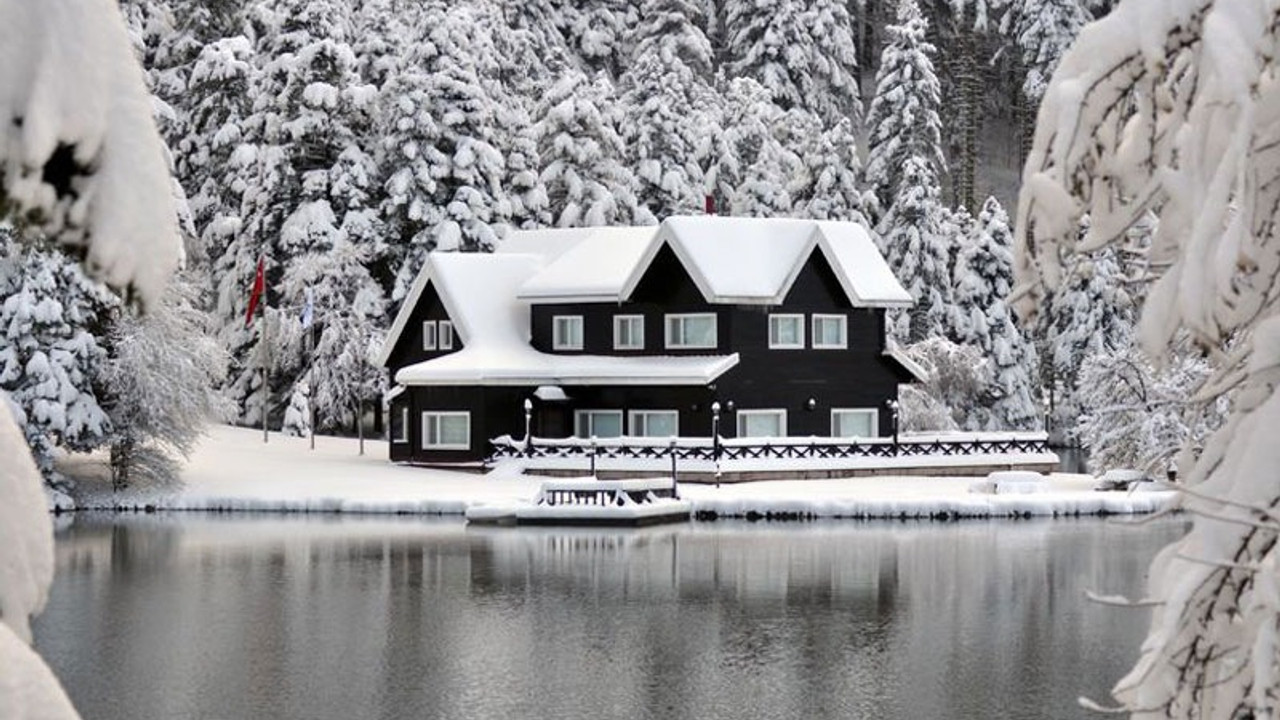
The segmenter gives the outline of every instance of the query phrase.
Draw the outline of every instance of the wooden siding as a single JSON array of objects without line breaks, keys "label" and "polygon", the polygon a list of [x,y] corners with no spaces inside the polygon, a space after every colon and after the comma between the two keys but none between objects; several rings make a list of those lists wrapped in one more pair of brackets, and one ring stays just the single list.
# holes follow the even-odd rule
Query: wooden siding
[{"label": "wooden siding", "polygon": [[432,282],[428,283],[388,358],[386,365],[393,373],[403,367],[447,354],[462,349],[463,345],[457,334],[456,326],[453,334],[453,346],[451,350],[424,351],[422,346],[423,340],[423,322],[444,320],[452,322]]}]

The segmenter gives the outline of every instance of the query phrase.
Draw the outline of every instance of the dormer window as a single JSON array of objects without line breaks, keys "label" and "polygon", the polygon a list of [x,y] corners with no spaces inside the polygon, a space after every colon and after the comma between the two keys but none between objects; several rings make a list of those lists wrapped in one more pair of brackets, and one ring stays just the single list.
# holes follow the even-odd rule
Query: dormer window
[{"label": "dormer window", "polygon": [[443,320],[438,322],[438,349],[444,351],[453,349],[453,338],[454,340],[453,327],[451,321]]},{"label": "dormer window", "polygon": [[553,316],[553,333],[552,344],[553,350],[583,350],[583,316]]},{"label": "dormer window", "polygon": [[769,319],[769,333],[768,344],[770,349],[801,349],[805,348],[804,315],[800,314],[770,314]]},{"label": "dormer window", "polygon": [[435,321],[425,321],[422,325],[422,349],[425,351],[434,351],[437,347],[437,325]]}]

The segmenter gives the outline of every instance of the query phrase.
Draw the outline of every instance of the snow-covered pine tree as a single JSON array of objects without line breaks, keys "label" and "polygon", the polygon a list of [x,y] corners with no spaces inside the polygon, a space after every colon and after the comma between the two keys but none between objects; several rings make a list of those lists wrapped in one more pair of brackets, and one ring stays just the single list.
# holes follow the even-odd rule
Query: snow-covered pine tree
[{"label": "snow-covered pine tree", "polygon": [[997,199],[987,198],[977,219],[961,242],[954,265],[954,299],[951,333],[957,342],[979,348],[987,359],[988,378],[980,413],[975,414],[969,429],[996,430],[1030,430],[1042,424],[1037,387],[1039,365],[1034,345],[1016,322],[1008,303],[1012,288],[1012,236],[1007,215]]},{"label": "snow-covered pine tree", "polygon": [[177,481],[180,459],[190,454],[208,423],[228,420],[236,410],[216,387],[226,375],[226,354],[209,331],[213,318],[198,308],[199,289],[188,275],[179,272],[162,298],[144,315],[123,313],[109,331],[110,356],[102,376],[106,394],[105,409],[112,425],[109,439],[112,485],[117,491],[127,487],[171,485]]},{"label": "snow-covered pine tree", "polygon": [[903,163],[901,178],[892,203],[884,214],[877,228],[882,253],[898,279],[912,296],[915,304],[908,310],[899,312],[891,320],[891,332],[901,343],[912,344],[930,337],[946,337],[951,316],[951,257],[955,236],[960,233],[939,200],[938,181],[931,160],[917,156],[908,156]]},{"label": "snow-covered pine tree", "polygon": [[1048,83],[1063,55],[1082,29],[1092,18],[1084,4],[1085,0],[1015,0],[1008,3],[1000,22],[1001,35],[1013,38],[1019,51],[1023,71],[1021,116],[1024,155],[1031,142],[1031,126]]},{"label": "snow-covered pine tree", "polygon": [[801,143],[808,141],[810,132],[819,133],[821,124],[803,109],[788,113],[774,103],[770,91],[752,78],[740,77],[727,82],[721,96],[720,129],[714,134],[713,159],[708,179],[725,202],[727,213],[738,216],[792,216],[797,209],[797,197],[805,190],[808,170],[798,150]]},{"label": "snow-covered pine tree", "polygon": [[800,138],[804,162],[808,169],[808,186],[798,200],[803,204],[796,209],[800,216],[823,220],[857,221],[870,229],[871,225],[868,219],[877,204],[874,193],[863,186],[861,176],[861,162],[858,153],[856,132],[852,121],[847,119],[827,128],[824,132],[805,138]]},{"label": "snow-covered pine tree", "polygon": [[652,224],[656,220],[636,199],[637,180],[625,163],[626,153],[617,125],[620,118],[611,109],[615,98],[613,86],[603,74],[591,81],[579,71],[570,71],[549,90],[541,102],[534,131],[543,163],[541,179],[548,195],[554,226],[561,227]]},{"label": "snow-covered pine tree", "polygon": [[53,450],[56,446],[75,451],[89,451],[106,442],[112,425],[102,406],[104,398],[104,375],[108,354],[103,342],[112,316],[120,306],[119,300],[104,286],[85,277],[78,264],[48,244],[27,238],[19,239],[12,227],[0,227],[0,336],[0,387],[25,415],[24,433],[38,466],[48,479],[53,471]]},{"label": "snow-covered pine tree", "polygon": [[857,56],[848,4],[842,0],[724,0],[727,70],[729,77],[750,77],[768,89],[774,102],[784,109],[805,108],[817,114],[825,125],[833,125],[846,118],[860,119],[862,112],[857,75]]},{"label": "snow-covered pine tree", "polygon": [[706,36],[704,8],[692,0],[645,0],[640,11],[641,22],[634,31],[635,57],[619,81],[624,122],[622,128],[623,140],[629,152],[628,161],[640,181],[639,201],[660,220],[672,214],[700,212],[707,187],[702,162],[710,152],[709,139],[714,123],[715,98],[710,88],[712,68],[711,46]]},{"label": "snow-covered pine tree", "polygon": [[603,71],[612,79],[619,78],[632,53],[630,42],[633,31],[639,20],[639,0],[573,0],[569,5],[564,30],[566,42],[571,52],[588,68],[597,72]]},{"label": "snow-covered pine tree", "polygon": [[493,40],[468,6],[432,3],[419,16],[414,30],[422,40],[409,47],[404,66],[381,93],[386,156],[382,167],[386,194],[382,208],[389,234],[401,256],[392,299],[403,299],[430,250],[489,251],[505,231],[512,210],[503,190],[506,162],[497,145],[498,109],[489,79],[497,76],[499,64]]},{"label": "snow-covered pine tree", "polygon": [[938,114],[940,87],[932,59],[935,49],[926,40],[928,25],[915,0],[900,0],[897,24],[885,27],[888,38],[876,76],[876,87],[867,116],[868,154],[864,170],[865,185],[876,194],[883,212],[894,202],[903,184],[907,158],[915,158],[929,165],[929,171],[936,178],[945,166],[941,145],[941,124]]}]

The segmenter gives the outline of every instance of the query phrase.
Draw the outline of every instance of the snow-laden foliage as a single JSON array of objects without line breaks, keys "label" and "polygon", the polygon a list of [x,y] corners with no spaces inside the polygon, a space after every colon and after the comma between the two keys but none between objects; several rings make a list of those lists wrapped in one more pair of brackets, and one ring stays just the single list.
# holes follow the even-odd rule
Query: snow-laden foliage
[{"label": "snow-laden foliage", "polygon": [[641,20],[634,31],[635,57],[619,80],[622,103],[631,113],[621,130],[628,153],[627,162],[633,167],[641,186],[637,198],[658,220],[673,214],[701,212],[706,189],[702,161],[708,151],[707,142],[714,123],[714,104],[710,86],[712,67],[712,49],[702,27],[705,21],[701,5],[688,0],[645,0],[641,8]]},{"label": "snow-laden foliage", "polygon": [[781,109],[804,108],[817,114],[825,124],[834,124],[847,117],[860,117],[862,111],[856,74],[857,56],[848,4],[840,0],[724,0],[723,9],[728,61],[725,68],[730,76],[751,78],[759,82]]},{"label": "snow-laden foliage", "polygon": [[0,385],[25,416],[24,433],[42,473],[51,474],[54,447],[83,451],[102,445],[112,427],[104,407],[104,375],[108,354],[104,344],[111,316],[120,302],[100,284],[86,278],[79,266],[55,248],[22,242],[10,229],[0,229],[0,326]]},{"label": "snow-laden foliage", "polygon": [[988,379],[985,397],[966,425],[966,429],[999,430],[1021,430],[1038,429],[1042,422],[1038,394],[1038,360],[1034,345],[1016,322],[1009,304],[1013,281],[1012,237],[1006,213],[995,198],[988,198],[979,216],[962,239],[953,268],[954,300],[950,330],[954,341],[980,349],[987,360]]},{"label": "snow-laden foliage", "polygon": [[928,381],[912,386],[904,386],[900,399],[902,429],[913,431],[949,430],[966,427],[972,409],[980,406],[987,391],[989,373],[986,360],[979,348],[954,343],[941,336],[935,336],[903,348],[904,353],[925,371]]},{"label": "snow-laden foliage", "polygon": [[889,40],[881,55],[881,62],[876,74],[875,90],[867,116],[868,152],[864,175],[867,185],[876,193],[882,209],[887,209],[899,195],[904,182],[906,160],[917,157],[937,176],[945,166],[941,146],[941,122],[939,118],[940,86],[933,64],[934,47],[926,40],[928,25],[915,0],[901,0],[897,11],[898,24],[885,27]]},{"label": "snow-laden foliage", "polygon": [[573,3],[565,22],[564,31],[566,42],[588,68],[606,73],[611,79],[620,76],[631,54],[630,39],[633,30],[639,20],[639,2],[635,0],[595,0]]},{"label": "snow-laden foliage", "polygon": [[1080,370],[1078,395],[1081,410],[1077,430],[1081,446],[1088,450],[1090,471],[1096,473],[1120,467],[1141,469],[1156,477],[1164,477],[1167,468],[1185,446],[1199,452],[1210,433],[1220,427],[1229,409],[1229,401],[1224,396],[1206,404],[1195,399],[1212,369],[1206,360],[1190,348],[1180,347],[1168,362],[1157,369],[1136,345],[1115,352],[1095,355],[1086,360]]},{"label": "snow-laden foliage", "polygon": [[552,87],[543,98],[534,130],[541,159],[544,164],[540,179],[548,196],[554,225],[560,227],[651,224],[656,221],[646,208],[640,206],[636,198],[637,180],[624,162],[625,150],[618,126],[623,118],[612,108],[614,95],[612,84],[601,74],[591,81],[583,74],[575,72],[567,75]]},{"label": "snow-laden foliage", "polygon": [[1002,33],[1015,39],[1027,71],[1022,88],[1024,95],[1034,102],[1042,98],[1051,76],[1066,51],[1081,30],[1093,18],[1081,0],[1024,0],[1020,2],[1008,2],[1001,23]]},{"label": "snow-laden foliage", "polygon": [[856,131],[851,120],[846,119],[837,123],[818,136],[809,138],[802,151],[809,181],[806,195],[799,198],[803,204],[800,214],[813,219],[855,221],[871,228],[868,218],[876,202],[873,192],[862,187],[861,163],[858,153]]},{"label": "snow-laden foliage", "polygon": [[788,216],[794,213],[807,184],[808,170],[800,153],[804,143],[821,132],[816,117],[802,110],[784,111],[775,104],[767,88],[750,78],[738,78],[729,82],[723,92],[718,131],[715,135],[711,175],[726,212],[736,216]]},{"label": "snow-laden foliage", "polygon": [[113,488],[175,485],[181,460],[190,454],[208,423],[229,420],[235,409],[216,388],[226,372],[226,354],[209,331],[212,318],[197,307],[198,290],[186,275],[178,274],[161,300],[144,317],[125,313],[110,331],[111,356],[102,374],[107,396],[106,409],[112,429],[109,439]]},{"label": "snow-laden foliage", "polygon": [[[1280,246],[1275,209],[1280,203],[1280,85],[1276,81],[1280,52],[1280,9],[1263,0],[1122,0],[1111,15],[1085,29],[1061,62],[1044,98],[1019,204],[1016,263],[1023,281],[1021,309],[1033,315],[1066,280],[1062,247],[1086,253],[1126,243],[1126,228],[1152,210],[1160,221],[1147,255],[1158,278],[1147,296],[1138,332],[1142,347],[1154,358],[1179,347],[1184,333],[1208,352],[1211,371],[1193,400],[1206,403],[1232,392],[1232,413],[1198,453],[1186,448],[1177,461],[1187,489],[1179,504],[1196,519],[1190,534],[1159,554],[1151,567],[1150,596],[1158,602],[1140,660],[1113,692],[1134,717],[1272,718],[1280,709],[1280,572],[1277,565],[1280,442]],[[1085,212],[1092,218],[1087,235],[1078,236],[1077,225]]]},{"label": "snow-laden foliage", "polygon": [[965,230],[957,227],[940,201],[937,176],[928,159],[910,155],[903,164],[901,179],[893,201],[884,214],[878,226],[881,251],[900,282],[911,295],[915,303],[910,310],[899,312],[893,320],[892,332],[901,342],[914,343],[926,338],[946,336],[952,298],[951,255],[955,239]]}]

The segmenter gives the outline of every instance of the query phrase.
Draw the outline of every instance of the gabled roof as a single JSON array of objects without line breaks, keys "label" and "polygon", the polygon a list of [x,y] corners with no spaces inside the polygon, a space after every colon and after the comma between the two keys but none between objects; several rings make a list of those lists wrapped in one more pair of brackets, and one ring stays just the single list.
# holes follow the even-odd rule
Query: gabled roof
[{"label": "gabled roof", "polygon": [[378,360],[384,367],[428,284],[434,285],[464,349],[474,345],[501,345],[522,344],[527,347],[530,333],[528,308],[513,299],[514,289],[531,277],[543,265],[543,257],[531,254],[431,252],[403,303],[388,333]]},{"label": "gabled roof", "polygon": [[[655,227],[586,229],[572,236],[558,235],[557,241],[577,243],[554,258],[520,288],[519,298],[549,302],[621,302],[629,298],[663,246],[671,248],[708,303],[780,305],[814,250],[822,252],[855,307],[894,307],[911,305],[911,298],[892,274],[866,231],[860,225],[846,222],[713,216],[674,216]],[[526,237],[526,233],[545,233],[554,231],[524,231],[511,234],[517,248],[547,241],[544,235]]]}]

